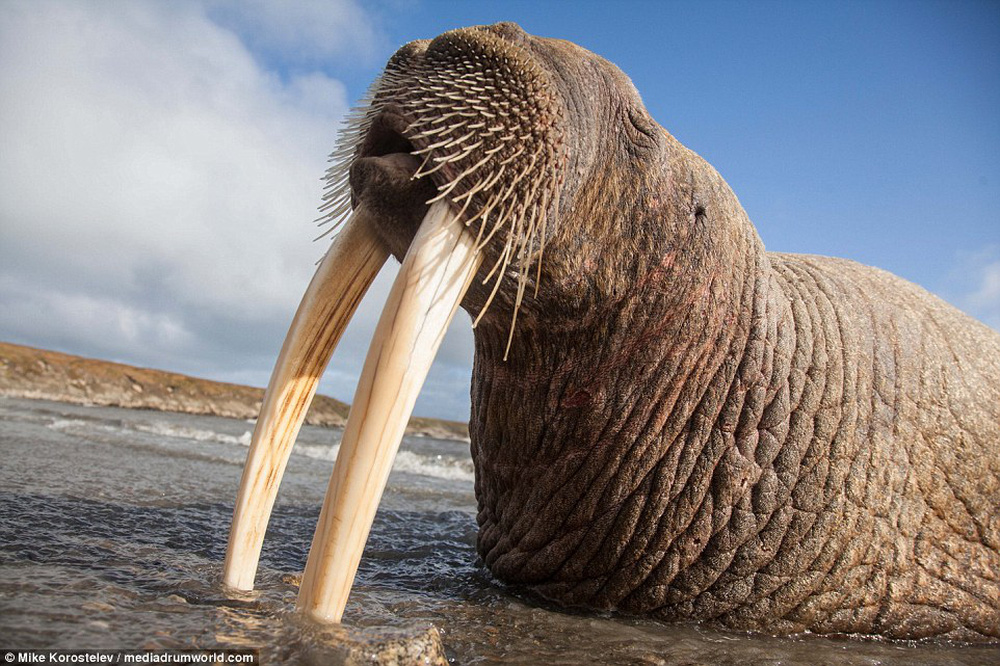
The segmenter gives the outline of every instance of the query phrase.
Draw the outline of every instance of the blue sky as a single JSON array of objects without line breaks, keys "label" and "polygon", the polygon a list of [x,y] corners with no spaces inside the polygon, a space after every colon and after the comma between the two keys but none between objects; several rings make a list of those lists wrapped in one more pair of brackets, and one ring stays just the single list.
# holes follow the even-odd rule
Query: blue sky
[{"label": "blue sky", "polygon": [[[311,240],[325,157],[333,148],[337,122],[400,44],[466,25],[513,19],[534,34],[569,39],[613,61],[632,78],[655,119],[716,167],[734,189],[770,250],[844,256],[898,273],[1000,329],[1000,2],[438,2],[406,0],[270,3],[258,1],[88,2],[41,1],[0,3],[0,339],[237,382],[264,385],[292,313],[323,248]],[[458,317],[416,409],[420,414],[466,419],[472,338],[465,317]],[[320,390],[349,401],[372,328],[395,268],[382,274],[334,359]]]}]

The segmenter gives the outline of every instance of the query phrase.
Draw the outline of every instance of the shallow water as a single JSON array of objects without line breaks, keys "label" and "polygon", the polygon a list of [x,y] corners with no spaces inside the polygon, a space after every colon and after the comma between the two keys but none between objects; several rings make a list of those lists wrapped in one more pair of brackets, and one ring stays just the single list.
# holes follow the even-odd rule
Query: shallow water
[{"label": "shallow water", "polygon": [[[0,398],[0,647],[91,649],[257,647],[264,663],[337,662],[337,638],[350,629],[319,630],[291,613],[297,592],[295,581],[302,569],[334,458],[339,431],[304,426],[289,466],[266,538],[256,592],[239,598],[222,590],[220,574],[234,497],[253,423],[237,420]],[[705,627],[563,612],[500,586],[476,559],[472,464],[465,445],[408,436],[403,445],[378,514],[344,618],[349,627],[394,627],[433,624],[440,632],[451,662],[462,664],[975,664],[1000,663],[1000,648],[931,643],[915,644],[814,637],[772,638],[718,632]]]}]

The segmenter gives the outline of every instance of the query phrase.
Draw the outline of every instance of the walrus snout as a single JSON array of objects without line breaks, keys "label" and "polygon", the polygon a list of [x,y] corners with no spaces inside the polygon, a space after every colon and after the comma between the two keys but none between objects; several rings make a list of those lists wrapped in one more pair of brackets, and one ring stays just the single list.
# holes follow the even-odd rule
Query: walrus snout
[{"label": "walrus snout", "polygon": [[514,43],[520,43],[529,39],[530,35],[525,31],[515,22],[499,22],[491,25],[479,26],[476,29],[492,33]]},{"label": "walrus snout", "polygon": [[514,22],[503,22],[494,24],[462,28],[445,32],[431,40],[414,43],[415,50],[407,50],[408,45],[399,51],[411,57],[416,52],[422,51],[432,58],[439,57],[464,57],[471,52],[481,54],[484,64],[495,60],[498,55],[512,55],[508,49],[512,46],[524,46],[532,37]]},{"label": "walrus snout", "polygon": [[[495,322],[507,321],[511,332],[528,289],[537,294],[545,243],[558,225],[563,177],[570,155],[563,130],[564,104],[550,71],[537,57],[536,40],[513,23],[452,30],[432,39],[409,42],[393,55],[345,134],[346,144],[336,156],[344,162],[331,170],[330,216],[341,215],[361,202],[379,217],[380,233],[395,256],[401,260],[424,209],[417,203],[417,193],[427,191],[426,204],[443,200],[476,239],[477,252],[483,252],[485,268],[463,305],[476,315],[477,326],[496,300]],[[397,153],[413,155],[420,161],[407,184],[400,176],[414,164],[404,157],[377,160]],[[344,164],[349,164],[350,196],[344,198]]]}]

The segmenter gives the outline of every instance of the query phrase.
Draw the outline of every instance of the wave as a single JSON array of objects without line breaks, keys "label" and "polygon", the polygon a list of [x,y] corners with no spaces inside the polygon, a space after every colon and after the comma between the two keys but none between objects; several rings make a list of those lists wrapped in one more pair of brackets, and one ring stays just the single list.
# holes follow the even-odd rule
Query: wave
[{"label": "wave", "polygon": [[332,462],[336,460],[340,448],[339,444],[309,444],[297,442],[292,449],[293,455],[298,455],[314,459]]},{"label": "wave", "polygon": [[89,425],[86,421],[75,419],[58,419],[47,425],[50,429],[62,432],[74,430]]},{"label": "wave", "polygon": [[[424,455],[410,450],[401,450],[397,452],[392,471],[417,474],[447,480],[474,481],[473,467],[471,459],[463,459],[440,455]],[[340,444],[322,445],[297,443],[293,449],[293,454],[334,463],[338,455],[340,448]]]},{"label": "wave", "polygon": [[221,433],[211,430],[181,426],[165,422],[156,421],[149,423],[140,423],[130,424],[131,428],[138,431],[161,436],[185,439],[203,442],[213,442],[227,444],[236,444],[244,446],[249,446],[253,434],[248,430],[238,436]]},{"label": "wave", "polygon": [[[94,423],[76,419],[58,419],[47,425],[51,429],[70,433],[96,426],[102,429],[125,429],[161,437],[248,447],[252,438],[252,430],[247,430],[238,436],[209,429],[181,425],[164,421],[155,421],[119,424],[113,428],[106,424],[98,425]],[[399,450],[393,466],[394,471],[421,475],[441,479],[473,482],[474,478],[472,459],[436,454],[426,455],[408,450]],[[329,462],[335,461],[340,449],[339,441],[328,444],[313,444],[299,441],[293,448],[293,455]]]},{"label": "wave", "polygon": [[474,482],[473,465],[471,459],[452,458],[440,455],[424,456],[411,451],[401,450],[397,454],[393,467],[393,471],[399,471],[419,474],[444,479]]}]

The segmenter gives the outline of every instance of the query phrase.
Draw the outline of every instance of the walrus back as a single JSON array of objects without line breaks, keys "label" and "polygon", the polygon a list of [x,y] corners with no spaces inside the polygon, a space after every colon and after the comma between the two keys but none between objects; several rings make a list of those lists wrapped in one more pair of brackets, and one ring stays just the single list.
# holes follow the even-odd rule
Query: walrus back
[{"label": "walrus back", "polygon": [[[768,253],[775,281],[790,300],[796,340],[791,375],[806,377],[793,412],[810,415],[814,439],[825,434],[829,444],[826,479],[809,486],[823,488],[823,504],[843,519],[833,540],[841,550],[827,576],[844,576],[843,592],[827,602],[861,615],[874,631],[902,636],[944,634],[956,637],[1000,637],[1000,334],[917,286],[891,274],[847,260],[814,256]],[[869,579],[866,585],[847,584],[858,577]],[[823,599],[816,600],[810,614],[821,610]],[[841,611],[829,615],[834,625]]]}]

